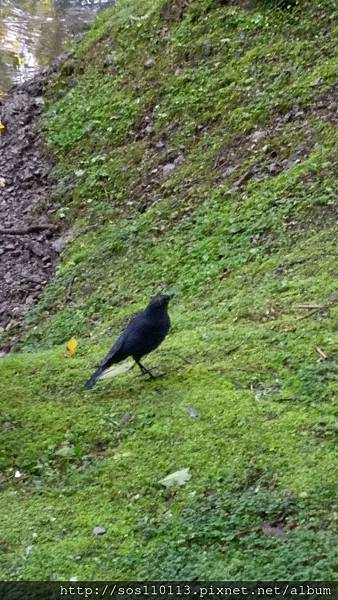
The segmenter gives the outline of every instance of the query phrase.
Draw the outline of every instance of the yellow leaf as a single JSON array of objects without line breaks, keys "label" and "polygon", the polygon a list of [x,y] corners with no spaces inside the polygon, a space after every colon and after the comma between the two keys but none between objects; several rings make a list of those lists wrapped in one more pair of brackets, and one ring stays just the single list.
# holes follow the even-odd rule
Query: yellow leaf
[{"label": "yellow leaf", "polygon": [[78,344],[78,341],[73,337],[67,341],[66,348],[67,353],[71,356],[74,356],[76,352]]},{"label": "yellow leaf", "polygon": [[5,129],[6,129],[5,125],[2,122],[0,118],[0,135],[4,133],[5,133]]}]

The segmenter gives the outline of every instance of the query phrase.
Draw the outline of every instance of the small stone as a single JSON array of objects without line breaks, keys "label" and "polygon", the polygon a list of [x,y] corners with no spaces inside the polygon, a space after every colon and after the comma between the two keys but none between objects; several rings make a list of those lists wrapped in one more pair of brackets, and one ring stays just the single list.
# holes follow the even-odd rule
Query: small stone
[{"label": "small stone", "polygon": [[115,61],[115,55],[110,54],[105,57],[103,64],[104,68],[107,68],[113,65]]},{"label": "small stone", "polygon": [[76,231],[71,229],[63,235],[55,240],[52,244],[53,249],[59,254],[61,253],[69,242],[73,241],[76,236]]},{"label": "small stone", "polygon": [[75,69],[75,61],[71,59],[64,63],[61,68],[61,74],[65,76],[69,76],[73,74]]},{"label": "small stone", "polygon": [[194,407],[190,406],[186,407],[186,409],[188,416],[190,416],[192,418],[196,418],[198,416],[198,412],[197,411]]},{"label": "small stone", "polygon": [[122,416],[121,420],[121,424],[124,425],[128,424],[132,419],[133,421],[133,415],[126,413],[126,414]]},{"label": "small stone", "polygon": [[283,529],[281,527],[277,526],[271,526],[271,525],[267,523],[263,524],[263,525],[261,529],[262,531],[265,535],[275,537],[283,540],[287,539],[287,535]]},{"label": "small stone", "polygon": [[164,175],[168,175],[170,173],[175,170],[176,166],[174,162],[172,163],[168,163],[162,167],[163,173]]},{"label": "small stone", "polygon": [[329,302],[333,304],[337,304],[338,302],[338,291],[333,293],[332,293],[329,298]]},{"label": "small stone", "polygon": [[266,136],[266,132],[263,130],[257,130],[251,135],[251,139],[255,142],[257,142],[264,138]]},{"label": "small stone", "polygon": [[274,174],[278,172],[279,171],[279,167],[278,163],[274,162],[269,165],[268,168],[269,173]]},{"label": "small stone", "polygon": [[93,528],[92,532],[94,536],[100,536],[105,534],[106,533],[106,529],[102,527],[98,526]]},{"label": "small stone", "polygon": [[225,178],[230,176],[236,169],[236,167],[232,166],[230,166],[226,168],[222,174],[222,177]]},{"label": "small stone", "polygon": [[174,161],[174,165],[177,166],[179,166],[183,164],[184,162],[184,157],[181,153]]},{"label": "small stone", "polygon": [[156,61],[152,58],[147,59],[144,63],[144,67],[148,69],[154,66],[155,62]]}]

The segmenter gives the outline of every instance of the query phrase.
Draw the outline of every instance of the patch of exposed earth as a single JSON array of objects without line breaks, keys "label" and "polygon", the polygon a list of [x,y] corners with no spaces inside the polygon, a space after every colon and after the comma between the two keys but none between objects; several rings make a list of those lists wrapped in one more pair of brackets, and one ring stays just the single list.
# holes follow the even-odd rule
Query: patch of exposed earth
[{"label": "patch of exposed earth", "polygon": [[53,180],[51,176],[52,162],[43,144],[40,126],[40,118],[44,103],[43,92],[49,76],[56,66],[45,70],[32,80],[19,86],[14,86],[5,97],[0,98],[1,135],[0,140],[0,323],[0,335],[4,332],[9,332],[19,324],[40,295],[42,290],[53,274],[58,254],[54,245],[57,234],[53,221],[53,207],[51,199]]}]

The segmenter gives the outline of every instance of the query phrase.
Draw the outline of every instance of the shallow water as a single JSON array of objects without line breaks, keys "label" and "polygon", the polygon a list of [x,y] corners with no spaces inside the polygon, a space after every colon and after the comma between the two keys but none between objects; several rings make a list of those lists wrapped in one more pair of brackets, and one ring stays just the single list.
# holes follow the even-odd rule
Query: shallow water
[{"label": "shallow water", "polygon": [[14,83],[21,82],[33,75],[40,66],[48,65],[66,49],[68,43],[72,36],[86,28],[99,9],[113,3],[113,0],[0,0],[0,94],[6,91]]}]

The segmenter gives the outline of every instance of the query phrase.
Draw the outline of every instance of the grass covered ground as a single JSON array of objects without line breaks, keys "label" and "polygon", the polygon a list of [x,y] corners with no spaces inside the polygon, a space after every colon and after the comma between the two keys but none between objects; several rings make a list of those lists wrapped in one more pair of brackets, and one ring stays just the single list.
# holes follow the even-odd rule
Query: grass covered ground
[{"label": "grass covered ground", "polygon": [[[273,10],[271,2],[226,4],[216,0],[120,0],[115,7],[101,14],[76,51],[49,86],[44,126],[46,139],[57,163],[56,220],[78,234],[63,252],[56,275],[27,319],[20,351],[0,360],[1,426],[0,469],[0,579],[159,579],[337,579],[336,440],[338,426],[334,403],[338,380],[337,307],[336,101],[334,91],[337,68],[334,0],[300,1],[291,9]],[[157,291],[169,288],[177,293],[171,306],[172,332],[159,351],[144,362],[167,369],[167,377],[150,382],[134,371],[99,383],[90,394],[82,385],[127,319]],[[188,467],[192,477],[185,485],[167,490],[157,482],[167,474]],[[75,357],[65,357],[65,342],[74,335],[80,343]],[[107,531],[96,538],[91,532],[98,525]]]}]

